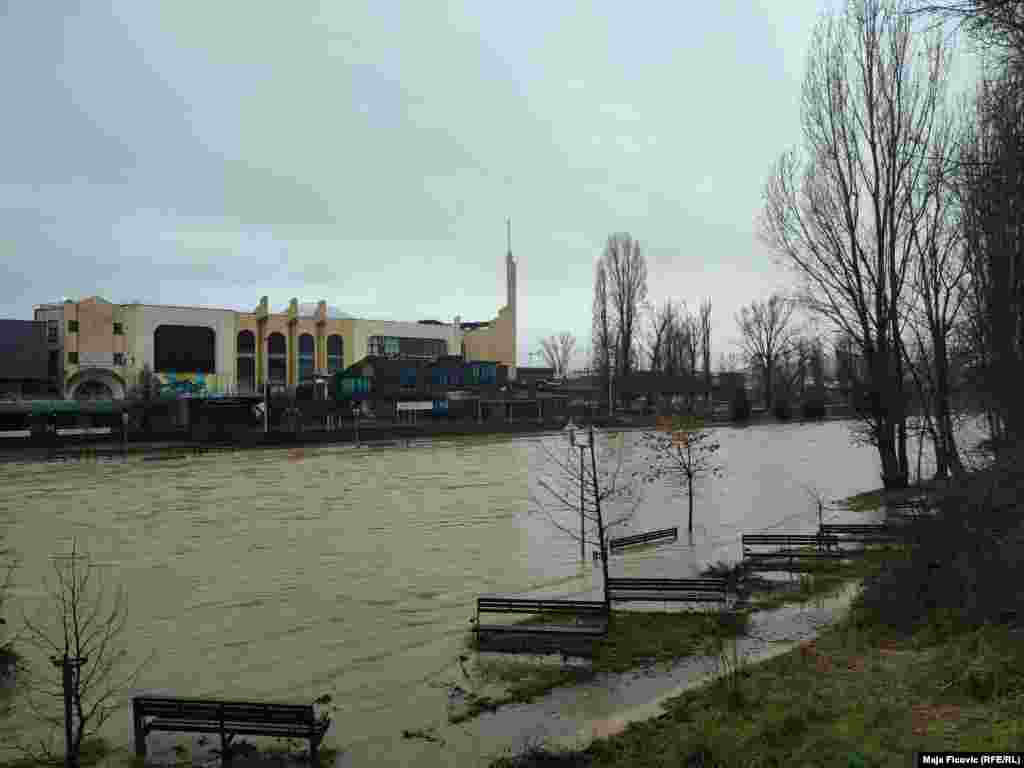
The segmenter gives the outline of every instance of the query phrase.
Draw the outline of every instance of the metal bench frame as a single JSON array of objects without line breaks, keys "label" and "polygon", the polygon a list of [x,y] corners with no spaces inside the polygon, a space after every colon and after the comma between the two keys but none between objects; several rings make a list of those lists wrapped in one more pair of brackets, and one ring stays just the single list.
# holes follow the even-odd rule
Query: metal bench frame
[{"label": "metal bench frame", "polygon": [[678,527],[671,527],[673,528],[661,529],[647,532],[613,539],[609,540],[609,549],[614,550],[634,545],[648,543],[667,539],[678,540]]},{"label": "metal bench frame", "polygon": [[[795,570],[799,561],[822,559],[839,559],[850,556],[841,550],[839,537],[834,536],[783,534],[744,534],[741,538],[744,565],[749,569],[754,568],[765,570],[764,566],[782,563],[788,564],[787,570]],[[771,552],[756,551],[752,548],[771,546],[778,548]]]},{"label": "metal bench frame", "polygon": [[[524,643],[542,640],[560,647],[566,641],[584,639],[589,641],[598,640],[607,635],[610,617],[607,605],[603,602],[562,599],[512,598],[491,595],[478,597],[474,631],[479,643],[485,636],[497,636]],[[578,620],[572,624],[481,624],[480,613],[496,613],[568,617],[573,617]]]},{"label": "metal bench frame", "polygon": [[725,579],[705,578],[680,579],[625,578],[609,578],[607,584],[611,600],[617,601],[665,601],[727,604],[729,591],[728,583]]},{"label": "metal bench frame", "polygon": [[[798,555],[811,556],[819,556],[838,548],[840,541],[840,537],[817,534],[804,535],[788,534],[744,534],[741,538],[744,557],[749,555],[776,554],[784,553],[788,556],[792,552]],[[761,553],[753,552],[752,547],[777,546],[776,552],[771,553]],[[803,549],[807,547],[815,547],[814,552]]]},{"label": "metal bench frame", "polygon": [[220,734],[222,759],[229,762],[231,741],[237,735],[257,735],[284,738],[303,738],[309,740],[312,766],[318,765],[318,748],[331,723],[328,717],[317,718],[313,705],[276,704],[272,703],[140,696],[132,698],[132,713],[136,755],[145,759],[147,735],[152,732],[213,733]]},{"label": "metal bench frame", "polygon": [[878,524],[822,524],[820,528],[820,535],[839,538],[841,542],[874,543],[895,542],[904,539],[906,535],[906,531],[901,530],[901,526]]}]

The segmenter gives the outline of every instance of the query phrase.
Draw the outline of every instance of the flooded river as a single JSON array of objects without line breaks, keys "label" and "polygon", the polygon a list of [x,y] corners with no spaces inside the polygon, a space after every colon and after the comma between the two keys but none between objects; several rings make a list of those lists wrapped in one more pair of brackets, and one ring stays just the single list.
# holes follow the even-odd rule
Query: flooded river
[{"label": "flooded river", "polygon": [[[15,630],[23,611],[32,616],[45,609],[43,581],[52,571],[52,556],[69,551],[72,536],[90,554],[108,583],[124,587],[129,624],[122,639],[129,665],[154,653],[138,681],[138,691],[179,695],[306,702],[330,693],[336,707],[326,744],[369,754],[400,737],[401,730],[444,720],[447,694],[439,681],[452,678],[478,593],[579,592],[599,585],[599,568],[579,560],[579,545],[530,509],[551,452],[565,457],[569,449],[561,436],[513,439],[465,438],[405,447],[362,448],[331,447],[216,453],[159,462],[136,456],[121,462],[1,465],[0,539],[21,558],[6,612]],[[879,486],[879,463],[872,448],[852,445],[846,423],[716,429],[724,477],[704,483],[696,502],[695,539],[612,559],[611,574],[689,576],[710,560],[739,558],[739,534],[764,529],[810,531],[818,521],[805,489],[811,483],[832,499]],[[686,524],[686,501],[679,491],[660,483],[647,485],[628,532]],[[602,462],[612,462],[611,447],[622,446],[625,475],[645,464],[639,433],[600,436]],[[127,702],[104,729],[112,743],[128,744],[131,730]]]}]

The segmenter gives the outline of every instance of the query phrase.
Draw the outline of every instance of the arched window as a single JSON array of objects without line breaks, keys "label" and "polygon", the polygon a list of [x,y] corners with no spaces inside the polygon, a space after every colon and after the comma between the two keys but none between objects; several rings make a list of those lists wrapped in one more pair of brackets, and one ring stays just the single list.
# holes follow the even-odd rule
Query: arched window
[{"label": "arched window", "polygon": [[162,325],[156,328],[154,335],[154,372],[203,373],[216,373],[215,360],[215,333],[211,328],[194,326]]},{"label": "arched window", "polygon": [[343,370],[343,339],[341,335],[336,334],[328,335],[327,342],[327,369],[329,373],[333,373]]},{"label": "arched window", "polygon": [[285,336],[277,331],[268,336],[268,369],[270,384],[283,385],[287,384],[287,342]]},{"label": "arched window", "polygon": [[298,343],[298,367],[299,381],[303,382],[312,380],[315,366],[315,341],[313,336],[308,333],[304,333],[299,336]]},{"label": "arched window", "polygon": [[255,334],[249,330],[243,330],[238,333],[236,345],[237,365],[237,384],[239,392],[246,393],[255,391],[256,385]]},{"label": "arched window", "polygon": [[240,355],[255,355],[255,334],[249,330],[242,330],[237,337],[237,353]]}]

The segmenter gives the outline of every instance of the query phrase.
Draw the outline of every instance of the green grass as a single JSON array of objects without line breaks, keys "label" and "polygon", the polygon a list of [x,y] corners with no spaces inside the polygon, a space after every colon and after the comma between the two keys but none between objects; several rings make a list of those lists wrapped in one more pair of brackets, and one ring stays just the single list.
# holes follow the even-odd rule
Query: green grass
[{"label": "green grass", "polygon": [[[734,766],[903,766],[914,749],[1011,751],[1024,749],[1024,724],[1019,715],[1024,699],[1024,645],[1005,628],[988,626],[946,637],[933,628],[902,639],[881,627],[867,626],[856,608],[848,619],[801,648],[761,664],[747,666],[729,679],[672,699],[661,717],[631,725],[619,735],[595,742],[582,753],[561,755],[564,765],[624,766],[629,768],[697,764],[727,768]],[[499,760],[494,766],[543,765],[539,757],[534,762]],[[705,761],[696,763],[696,754],[701,753]]]},{"label": "green grass", "polygon": [[[84,739],[80,750],[80,765],[84,768],[95,765],[114,753],[107,741],[102,738],[97,737]],[[26,757],[5,761],[0,761],[0,768],[62,768],[65,762],[62,750],[52,761],[36,760]],[[60,750],[63,746],[63,742],[60,742]]]},{"label": "green grass", "polygon": [[807,563],[793,586],[783,585],[766,590],[754,589],[749,596],[749,608],[755,610],[770,610],[790,604],[801,604],[835,595],[841,591],[846,584],[869,576],[882,566],[889,558],[901,556],[898,548],[873,545],[867,548],[864,553],[849,561],[813,560]]},{"label": "green grass", "polygon": [[879,509],[887,503],[896,503],[913,498],[928,490],[932,487],[930,483],[925,482],[902,490],[886,491],[883,487],[855,494],[839,501],[841,507],[849,511],[858,512],[865,512]]},{"label": "green grass", "polygon": [[[622,611],[614,613],[612,625],[607,636],[600,641],[590,666],[558,665],[488,658],[479,662],[474,676],[478,684],[500,687],[503,692],[492,695],[469,693],[463,710],[449,717],[449,723],[461,722],[510,703],[524,703],[535,699],[557,687],[582,683],[592,679],[600,673],[618,673],[660,662],[667,662],[708,651],[709,645],[719,639],[736,636],[746,629],[747,613],[710,613],[688,612],[666,613]],[[523,623],[536,623],[533,618]]]}]

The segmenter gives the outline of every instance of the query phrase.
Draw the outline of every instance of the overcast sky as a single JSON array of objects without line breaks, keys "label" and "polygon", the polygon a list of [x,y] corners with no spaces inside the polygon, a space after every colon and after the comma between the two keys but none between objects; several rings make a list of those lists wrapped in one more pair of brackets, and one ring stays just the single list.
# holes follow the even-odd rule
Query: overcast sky
[{"label": "overcast sky", "polygon": [[251,309],[265,293],[276,310],[292,298],[326,301],[355,316],[391,319],[487,320],[504,304],[505,216],[512,218],[512,246],[519,263],[519,363],[526,364],[540,337],[568,329],[589,345],[593,265],[609,232],[628,231],[646,246],[651,300],[713,298],[715,362],[736,335],[734,315],[741,305],[791,282],[755,235],[763,182],[778,154],[799,140],[798,98],[807,46],[824,0],[690,3],[455,2],[186,0],[0,0],[0,317],[31,319],[33,305],[66,296]]}]

